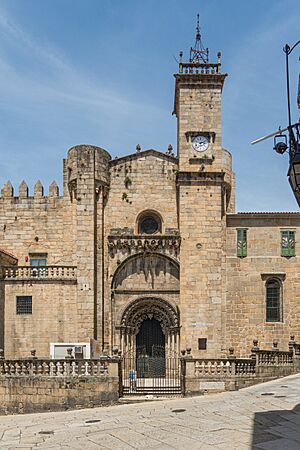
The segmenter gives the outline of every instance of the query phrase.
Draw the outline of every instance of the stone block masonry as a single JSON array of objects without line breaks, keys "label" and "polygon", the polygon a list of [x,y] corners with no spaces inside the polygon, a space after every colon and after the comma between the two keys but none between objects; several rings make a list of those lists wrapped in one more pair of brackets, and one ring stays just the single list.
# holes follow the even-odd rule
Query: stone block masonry
[{"label": "stone block masonry", "polygon": [[16,377],[4,378],[0,377],[0,414],[14,414],[53,411],[62,411],[72,409],[88,408],[112,404],[118,402],[118,389],[119,387],[118,378],[108,377],[104,379],[100,380],[96,377],[68,378],[69,377],[56,379],[40,377]]},{"label": "stone block masonry", "polygon": [[101,360],[78,361],[72,360],[53,361],[44,360],[32,359],[16,360],[0,360],[0,414],[26,413],[52,411],[62,411],[66,410],[92,407],[112,404],[118,401],[119,396],[118,359],[105,358]]}]

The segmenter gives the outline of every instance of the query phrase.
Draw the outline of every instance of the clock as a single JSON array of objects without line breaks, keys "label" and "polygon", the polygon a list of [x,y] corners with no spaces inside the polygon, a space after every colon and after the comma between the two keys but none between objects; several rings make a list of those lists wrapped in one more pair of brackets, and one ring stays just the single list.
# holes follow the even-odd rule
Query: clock
[{"label": "clock", "polygon": [[207,137],[203,135],[198,135],[192,138],[192,145],[193,149],[199,152],[203,152],[207,150],[209,146],[209,141]]}]

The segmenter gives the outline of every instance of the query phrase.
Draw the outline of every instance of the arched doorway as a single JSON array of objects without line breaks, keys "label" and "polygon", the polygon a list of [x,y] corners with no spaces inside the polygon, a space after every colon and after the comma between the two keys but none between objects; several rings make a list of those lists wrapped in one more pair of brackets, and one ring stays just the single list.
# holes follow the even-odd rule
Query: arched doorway
[{"label": "arched doorway", "polygon": [[177,308],[173,306],[168,302],[161,298],[142,298],[131,303],[126,309],[123,314],[120,327],[120,332],[121,346],[123,357],[123,392],[129,394],[156,394],[160,393],[164,394],[181,393],[180,380],[179,339],[179,316]]},{"label": "arched doorway", "polygon": [[146,378],[157,377],[164,377],[166,369],[165,350],[165,336],[158,320],[154,319],[147,319],[142,322],[139,332],[136,336],[136,356],[137,376]]}]

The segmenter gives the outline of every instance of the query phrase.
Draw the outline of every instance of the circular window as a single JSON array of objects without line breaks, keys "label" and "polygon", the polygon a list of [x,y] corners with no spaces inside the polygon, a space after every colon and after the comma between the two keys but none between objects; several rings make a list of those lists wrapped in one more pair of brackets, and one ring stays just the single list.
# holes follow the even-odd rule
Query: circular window
[{"label": "circular window", "polygon": [[139,232],[143,234],[154,234],[160,231],[160,222],[158,218],[151,216],[146,216],[142,218],[139,225]]}]

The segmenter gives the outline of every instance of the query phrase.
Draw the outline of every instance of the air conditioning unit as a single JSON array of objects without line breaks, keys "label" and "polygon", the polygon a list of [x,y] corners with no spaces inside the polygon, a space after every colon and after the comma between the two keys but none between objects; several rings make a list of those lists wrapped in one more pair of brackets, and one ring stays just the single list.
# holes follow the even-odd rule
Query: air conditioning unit
[{"label": "air conditioning unit", "polygon": [[75,359],[83,359],[83,346],[76,346],[74,347]]}]

